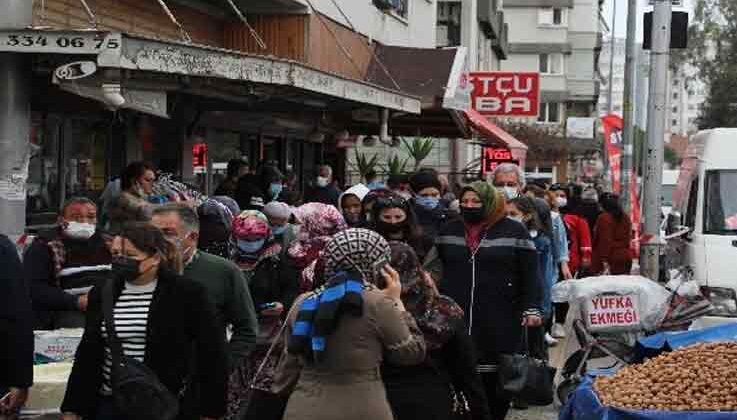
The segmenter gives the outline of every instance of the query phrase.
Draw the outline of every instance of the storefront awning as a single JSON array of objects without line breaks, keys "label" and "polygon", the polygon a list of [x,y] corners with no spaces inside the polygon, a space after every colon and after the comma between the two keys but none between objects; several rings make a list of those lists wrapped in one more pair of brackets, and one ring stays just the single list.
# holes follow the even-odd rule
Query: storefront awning
[{"label": "storefront awning", "polygon": [[262,56],[200,45],[151,38],[123,33],[80,31],[52,31],[28,29],[24,30],[0,30],[0,52],[10,52],[44,54],[63,54],[79,56],[96,56],[96,65],[100,70],[114,69],[226,80],[254,85],[273,85],[299,89],[306,93],[336,99],[344,100],[410,114],[419,114],[421,110],[420,99],[406,92],[361,80],[357,80],[318,70],[303,63],[271,56]]},{"label": "storefront awning", "polygon": [[512,153],[513,159],[524,162],[528,148],[526,145],[473,109],[464,111],[465,117],[472,128],[480,137],[491,142],[496,146],[500,146],[508,148]]}]

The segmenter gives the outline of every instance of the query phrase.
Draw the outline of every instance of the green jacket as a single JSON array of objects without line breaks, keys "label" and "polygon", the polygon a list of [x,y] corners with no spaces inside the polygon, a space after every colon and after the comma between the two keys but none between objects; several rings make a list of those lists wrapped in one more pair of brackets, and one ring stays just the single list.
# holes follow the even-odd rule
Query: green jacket
[{"label": "green jacket", "polygon": [[201,284],[207,289],[210,298],[215,305],[219,324],[223,329],[224,334],[228,325],[232,326],[232,336],[229,343],[229,366],[236,367],[243,358],[248,355],[255,345],[258,328],[257,317],[249,289],[241,271],[234,263],[214,255],[198,251],[190,262],[185,267],[183,276]]}]

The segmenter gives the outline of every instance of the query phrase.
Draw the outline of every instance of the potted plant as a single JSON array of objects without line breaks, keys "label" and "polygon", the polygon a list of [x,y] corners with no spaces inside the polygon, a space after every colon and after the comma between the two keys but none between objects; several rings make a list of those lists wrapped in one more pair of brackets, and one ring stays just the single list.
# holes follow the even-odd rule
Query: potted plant
[{"label": "potted plant", "polygon": [[434,146],[433,138],[414,138],[411,143],[403,140],[404,145],[407,151],[414,161],[414,171],[416,171],[420,168],[422,161],[428,157]]}]

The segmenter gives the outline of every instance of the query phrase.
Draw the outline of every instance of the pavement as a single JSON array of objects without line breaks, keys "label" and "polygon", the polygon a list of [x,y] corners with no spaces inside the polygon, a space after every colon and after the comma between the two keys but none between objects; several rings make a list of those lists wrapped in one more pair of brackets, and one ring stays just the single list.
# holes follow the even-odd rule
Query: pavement
[{"label": "pavement", "polygon": [[511,409],[505,420],[556,420],[558,417],[558,409],[552,405],[544,407],[531,407],[525,410],[517,410]]}]

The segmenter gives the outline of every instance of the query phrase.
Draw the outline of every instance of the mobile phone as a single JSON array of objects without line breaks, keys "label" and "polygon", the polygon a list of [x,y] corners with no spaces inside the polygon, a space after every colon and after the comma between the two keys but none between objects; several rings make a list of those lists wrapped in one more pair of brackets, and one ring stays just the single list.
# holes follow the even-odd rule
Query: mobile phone
[{"label": "mobile phone", "polygon": [[373,263],[372,268],[376,282],[377,282],[376,286],[380,289],[386,288],[386,282],[384,277],[382,273],[383,268],[389,265],[389,261],[384,259],[379,260]]},{"label": "mobile phone", "polygon": [[259,309],[272,309],[276,307],[276,302],[271,302],[260,305]]}]

